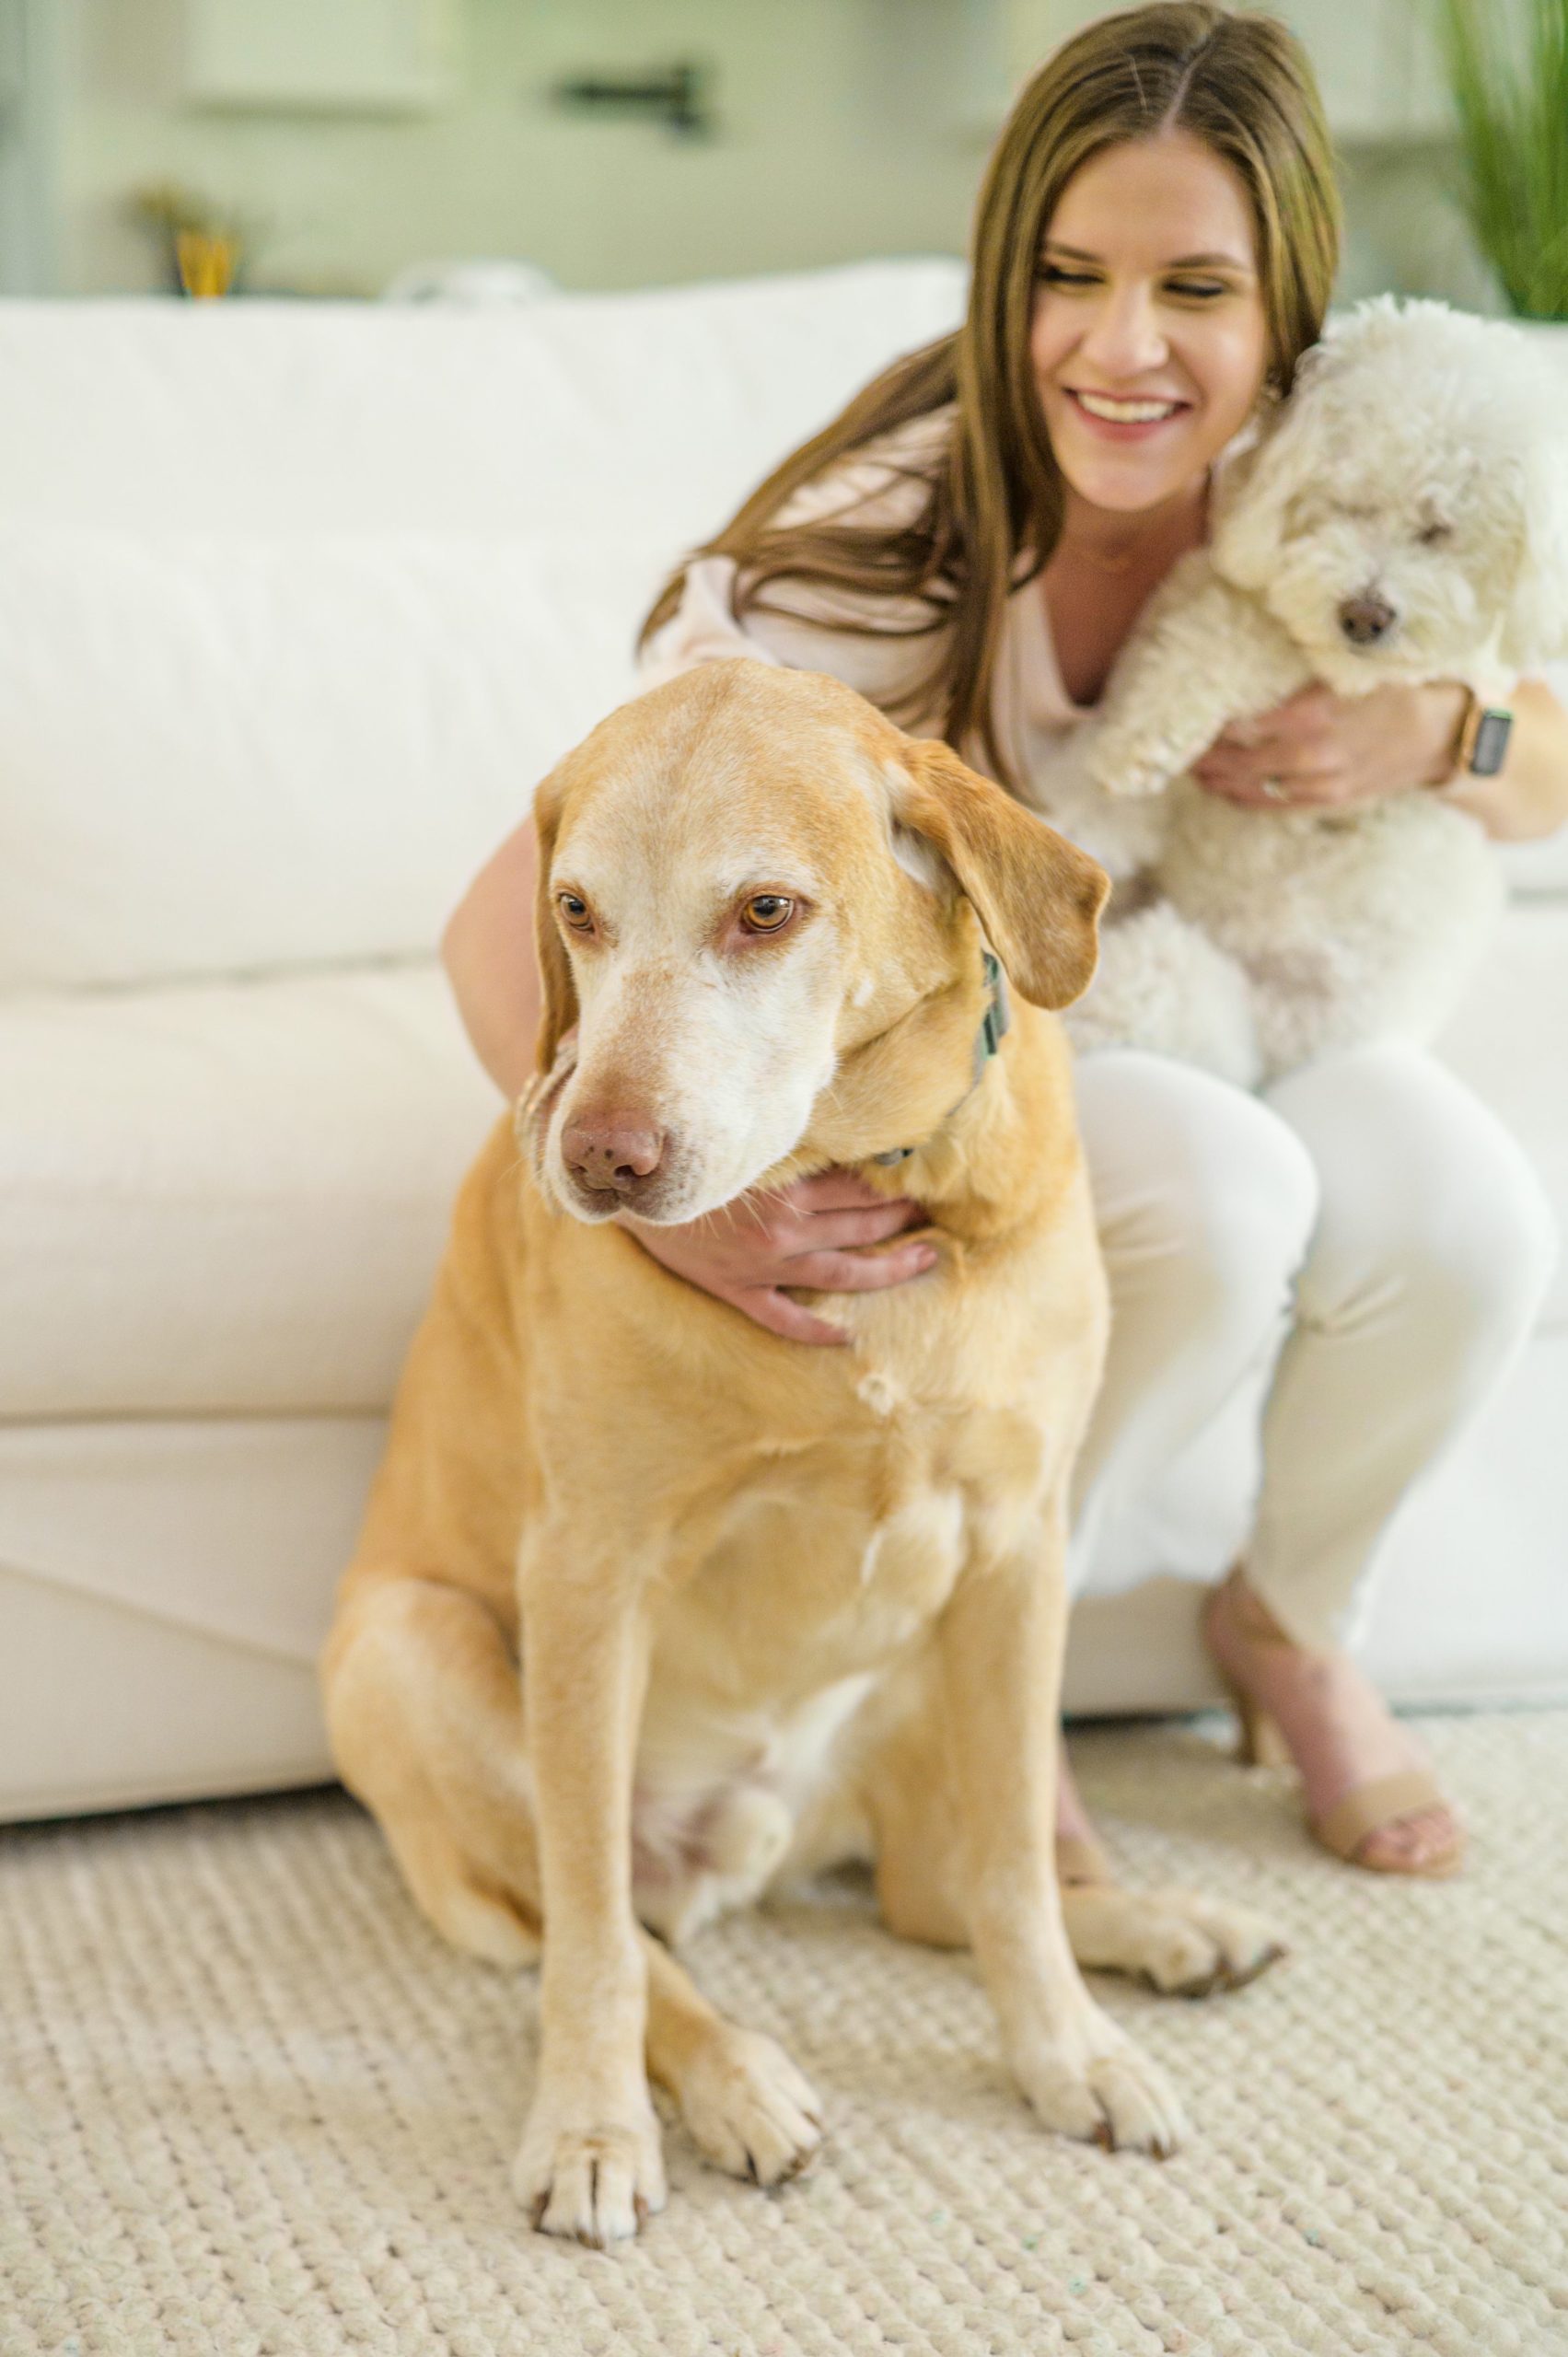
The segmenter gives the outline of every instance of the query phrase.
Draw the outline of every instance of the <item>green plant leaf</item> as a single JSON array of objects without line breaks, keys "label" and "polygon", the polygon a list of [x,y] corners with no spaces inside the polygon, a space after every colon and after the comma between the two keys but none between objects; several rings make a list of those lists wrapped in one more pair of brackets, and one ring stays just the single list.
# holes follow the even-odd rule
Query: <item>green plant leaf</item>
[{"label": "green plant leaf", "polygon": [[1436,0],[1439,32],[1456,109],[1466,175],[1465,205],[1477,242],[1496,270],[1514,312],[1530,318],[1568,319],[1568,0]]}]

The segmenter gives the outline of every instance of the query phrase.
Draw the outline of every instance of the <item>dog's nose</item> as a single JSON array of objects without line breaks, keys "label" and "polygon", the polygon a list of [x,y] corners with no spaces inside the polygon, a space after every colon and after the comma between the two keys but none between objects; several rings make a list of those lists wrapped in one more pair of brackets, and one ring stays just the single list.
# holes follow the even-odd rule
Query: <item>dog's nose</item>
[{"label": "dog's nose", "polygon": [[1342,632],[1354,644],[1371,644],[1385,635],[1397,619],[1396,610],[1387,599],[1374,593],[1365,593],[1343,601],[1339,609]]},{"label": "dog's nose", "polygon": [[567,1167],[589,1188],[602,1191],[629,1192],[658,1168],[664,1147],[664,1132],[645,1123],[612,1116],[579,1118],[563,1131],[561,1150]]}]

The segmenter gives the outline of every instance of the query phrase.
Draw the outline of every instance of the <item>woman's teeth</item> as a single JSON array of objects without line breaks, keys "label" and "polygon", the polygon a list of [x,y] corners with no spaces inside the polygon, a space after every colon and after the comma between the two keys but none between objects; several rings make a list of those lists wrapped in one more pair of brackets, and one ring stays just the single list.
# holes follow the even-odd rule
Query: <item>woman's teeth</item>
[{"label": "woman's teeth", "polygon": [[1136,423],[1156,422],[1171,416],[1182,406],[1181,402],[1150,400],[1116,400],[1078,389],[1073,396],[1091,415],[1116,423]]}]

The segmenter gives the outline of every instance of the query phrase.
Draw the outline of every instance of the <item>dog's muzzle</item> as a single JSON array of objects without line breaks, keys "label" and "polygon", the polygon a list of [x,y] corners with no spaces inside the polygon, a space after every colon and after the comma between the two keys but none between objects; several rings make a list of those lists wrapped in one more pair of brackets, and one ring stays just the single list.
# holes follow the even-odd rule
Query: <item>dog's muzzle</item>
[{"label": "dog's muzzle", "polygon": [[1397,610],[1386,599],[1375,594],[1368,593],[1343,600],[1339,610],[1340,627],[1346,639],[1355,645],[1375,644],[1387,635],[1398,620]]}]

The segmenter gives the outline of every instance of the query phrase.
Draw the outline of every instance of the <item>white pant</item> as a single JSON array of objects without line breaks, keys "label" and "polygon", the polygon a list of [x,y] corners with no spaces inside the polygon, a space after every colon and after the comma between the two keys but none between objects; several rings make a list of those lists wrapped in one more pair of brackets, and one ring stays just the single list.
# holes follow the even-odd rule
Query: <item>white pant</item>
[{"label": "white pant", "polygon": [[1433,1059],[1407,1047],[1365,1047],[1303,1068],[1254,1097],[1192,1067],[1135,1051],[1106,1051],[1082,1059],[1076,1071],[1079,1111],[1111,1290],[1112,1329],[1106,1375],[1079,1468],[1073,1568],[1081,1580],[1107,1515],[1144,1492],[1244,1382],[1259,1383],[1273,1366],[1261,1423],[1262,1479],[1247,1573],[1278,1620],[1300,1643],[1326,1646],[1353,1637],[1384,1534],[1403,1496],[1469,1425],[1507,1372],[1529,1332],[1556,1256],[1552,1215],[1522,1151],[1481,1102]]}]

